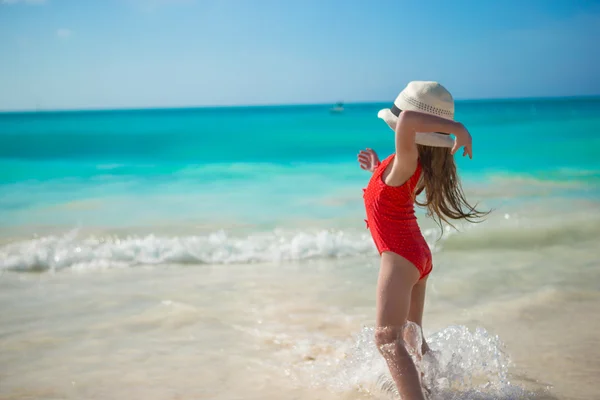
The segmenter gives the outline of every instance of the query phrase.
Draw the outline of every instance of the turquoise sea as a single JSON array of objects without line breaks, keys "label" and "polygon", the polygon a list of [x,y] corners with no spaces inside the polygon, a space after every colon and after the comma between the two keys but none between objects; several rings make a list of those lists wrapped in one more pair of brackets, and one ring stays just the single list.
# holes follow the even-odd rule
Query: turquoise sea
[{"label": "turquoise sea", "polygon": [[[353,218],[361,223],[360,189],[368,177],[356,165],[356,154],[361,148],[372,147],[384,156],[394,151],[391,131],[374,115],[387,104],[351,104],[340,114],[330,114],[326,105],[299,106],[14,113],[0,114],[0,227],[7,228],[26,226],[60,227],[135,227],[158,223],[172,225],[195,223],[210,224],[216,228],[252,224],[276,227],[293,219]],[[547,182],[582,182],[586,191],[598,186],[600,171],[600,136],[596,133],[600,122],[600,98],[464,101],[457,104],[456,118],[464,122],[474,136],[475,156],[473,160],[459,159],[458,163],[466,185],[485,185],[497,178],[518,180],[531,179]],[[599,192],[591,189],[590,196]]]},{"label": "turquoise sea", "polygon": [[[2,319],[0,357],[12,370],[0,373],[5,398],[89,398],[311,399],[318,398],[388,398],[385,369],[379,362],[371,340],[377,256],[363,221],[362,190],[370,176],[356,164],[357,151],[370,146],[383,158],[393,151],[393,133],[375,115],[388,104],[347,104],[343,113],[330,113],[330,105],[0,113],[0,315]],[[436,366],[424,366],[439,399],[591,398],[600,368],[597,360],[581,365],[590,350],[600,360],[597,332],[600,268],[600,97],[576,98],[457,101],[455,118],[465,124],[474,138],[474,159],[456,159],[468,198],[494,210],[485,222],[449,231],[439,240],[440,230],[418,209],[420,224],[435,254],[426,310],[426,335],[439,356]],[[180,368],[203,372],[193,379]]]}]

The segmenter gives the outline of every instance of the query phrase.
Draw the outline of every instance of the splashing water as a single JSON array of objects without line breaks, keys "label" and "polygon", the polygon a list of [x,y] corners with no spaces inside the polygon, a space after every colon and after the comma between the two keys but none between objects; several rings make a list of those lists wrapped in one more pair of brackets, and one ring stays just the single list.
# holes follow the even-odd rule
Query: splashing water
[{"label": "splashing water", "polygon": [[[536,395],[510,383],[508,379],[509,358],[503,349],[503,345],[498,336],[492,335],[482,328],[476,328],[473,332],[464,326],[450,326],[428,337],[427,342],[431,350],[423,356],[420,351],[422,342],[420,330],[415,324],[410,323],[407,327],[411,332],[408,336],[413,338],[407,342],[407,348],[423,378],[423,385],[428,393],[428,400],[503,400],[532,398]],[[391,377],[385,361],[374,344],[374,327],[364,327],[353,339],[353,343],[339,343],[336,353],[324,358],[317,357],[309,364],[296,368],[296,380],[298,384],[316,387],[326,387],[331,390],[343,392],[356,390],[367,393],[378,399],[399,399],[395,384]]]}]

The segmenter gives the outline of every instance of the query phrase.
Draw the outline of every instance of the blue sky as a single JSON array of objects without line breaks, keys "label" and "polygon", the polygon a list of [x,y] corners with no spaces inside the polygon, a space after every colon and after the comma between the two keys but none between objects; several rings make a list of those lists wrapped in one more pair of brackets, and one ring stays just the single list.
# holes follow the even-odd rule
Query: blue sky
[{"label": "blue sky", "polygon": [[600,36],[600,0],[477,0],[465,1],[429,0],[344,0],[0,0],[0,110],[147,107],[333,102],[339,99],[347,101],[391,101],[409,80],[438,80],[459,99],[474,98],[600,95],[600,52],[597,41]]}]

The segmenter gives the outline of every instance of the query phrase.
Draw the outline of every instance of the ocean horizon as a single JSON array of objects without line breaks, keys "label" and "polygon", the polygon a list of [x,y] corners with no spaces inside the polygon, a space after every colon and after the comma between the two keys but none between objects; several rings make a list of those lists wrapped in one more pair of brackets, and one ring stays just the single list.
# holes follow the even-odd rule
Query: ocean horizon
[{"label": "ocean horizon", "polygon": [[[340,100],[331,101],[307,102],[294,103],[290,102],[272,103],[244,104],[219,104],[164,106],[131,106],[113,107],[109,106],[87,107],[80,107],[46,108],[42,107],[36,108],[0,109],[0,114],[35,113],[85,112],[136,111],[184,110],[207,110],[227,108],[258,108],[303,107],[330,107],[340,102],[347,106],[379,105],[385,107],[394,102],[393,99],[387,101],[383,100],[347,101]],[[456,106],[464,103],[483,102],[525,102],[538,101],[591,100],[600,98],[600,94],[594,95],[575,95],[553,96],[533,96],[511,97],[454,98]]]}]

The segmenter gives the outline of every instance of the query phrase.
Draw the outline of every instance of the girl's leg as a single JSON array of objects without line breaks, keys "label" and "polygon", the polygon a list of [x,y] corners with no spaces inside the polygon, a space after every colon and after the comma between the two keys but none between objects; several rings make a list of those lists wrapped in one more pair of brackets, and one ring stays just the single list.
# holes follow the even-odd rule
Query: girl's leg
[{"label": "girl's leg", "polygon": [[[427,280],[428,276],[423,279],[419,280],[414,286],[412,290],[410,305],[408,316],[408,321],[413,322],[418,325],[421,330],[421,335],[423,335],[422,327],[422,321],[424,308],[424,304],[426,289]],[[430,350],[423,336],[422,350],[422,354],[425,354]]]},{"label": "girl's leg", "polygon": [[383,252],[381,259],[381,264],[377,287],[377,303],[375,341],[387,363],[402,399],[411,400],[424,400],[418,373],[413,361],[405,347],[402,332],[409,314],[413,286],[419,281],[420,274],[417,268],[407,260],[395,253],[389,252]]}]

